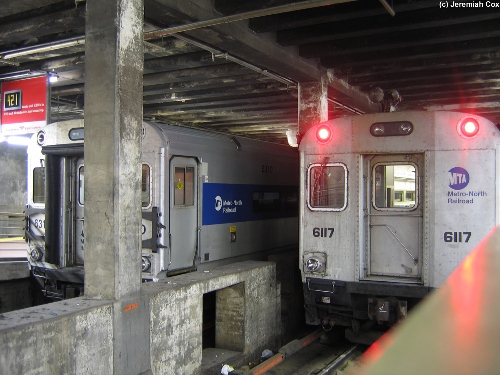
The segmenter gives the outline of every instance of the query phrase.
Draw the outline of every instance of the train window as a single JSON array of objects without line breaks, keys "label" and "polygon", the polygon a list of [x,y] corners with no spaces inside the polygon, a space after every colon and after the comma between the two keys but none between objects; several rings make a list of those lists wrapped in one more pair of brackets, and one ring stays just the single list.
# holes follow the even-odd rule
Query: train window
[{"label": "train window", "polygon": [[[142,207],[148,207],[150,203],[150,167],[144,163],[142,166],[142,176],[141,193]],[[78,173],[78,202],[80,205],[84,205],[84,166],[80,166]]]},{"label": "train window", "polygon": [[174,176],[174,205],[181,205],[190,206],[194,205],[194,197],[195,193],[194,188],[194,167],[175,167]]},{"label": "train window", "polygon": [[78,186],[78,201],[80,205],[84,205],[84,166],[82,166],[79,169],[79,174],[78,172],[79,177],[78,180],[79,181]]},{"label": "train window", "polygon": [[45,167],[35,167],[33,170],[33,203],[45,203]]},{"label": "train window", "polygon": [[298,196],[297,192],[289,192],[267,191],[254,191],[253,194],[253,202],[252,209],[254,213],[264,213],[285,211],[290,212],[294,212],[298,210]]},{"label": "train window", "polygon": [[380,209],[394,208],[401,209],[406,209],[410,210],[415,208],[417,204],[415,191],[416,187],[416,166],[413,164],[404,164],[388,163],[386,164],[376,164],[373,170],[373,203],[375,208]]},{"label": "train window", "polygon": [[310,166],[308,171],[309,179],[309,188],[308,205],[310,209],[321,211],[340,211],[345,209],[347,205],[347,168],[344,164],[338,163],[332,163],[330,164],[314,164]]},{"label": "train window", "polygon": [[257,213],[266,212],[280,211],[281,207],[281,201],[279,192],[253,192],[253,212]]},{"label": "train window", "polygon": [[194,167],[186,167],[186,171],[185,192],[185,205],[190,206],[194,205]]},{"label": "train window", "polygon": [[286,202],[286,209],[289,211],[298,211],[298,205],[299,203],[298,196],[297,192],[288,192],[287,191],[285,200]]},{"label": "train window", "polygon": [[150,177],[151,175],[150,170],[150,166],[146,164],[142,164],[142,174],[141,191],[141,195],[142,207],[148,207],[150,204],[151,197],[151,193],[150,189],[151,183]]}]

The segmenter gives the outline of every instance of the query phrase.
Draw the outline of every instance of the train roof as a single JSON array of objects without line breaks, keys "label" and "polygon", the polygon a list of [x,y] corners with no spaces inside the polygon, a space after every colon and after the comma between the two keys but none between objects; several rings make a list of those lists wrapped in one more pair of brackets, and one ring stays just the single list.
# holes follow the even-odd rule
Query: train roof
[{"label": "train roof", "polygon": [[[310,128],[302,138],[299,149],[307,153],[317,154],[328,153],[374,153],[421,152],[435,150],[490,149],[500,146],[500,132],[496,125],[484,118],[479,116],[455,112],[435,111],[407,111],[353,116],[334,119],[316,125]],[[467,121],[474,121],[478,127],[478,133],[468,138],[461,133],[460,128]],[[331,136],[328,141],[322,142],[317,139],[316,132],[322,126],[326,126],[331,132]],[[405,134],[390,133],[387,129],[394,128],[396,132],[402,125],[412,130]],[[387,134],[374,134],[374,126],[384,127]]]}]

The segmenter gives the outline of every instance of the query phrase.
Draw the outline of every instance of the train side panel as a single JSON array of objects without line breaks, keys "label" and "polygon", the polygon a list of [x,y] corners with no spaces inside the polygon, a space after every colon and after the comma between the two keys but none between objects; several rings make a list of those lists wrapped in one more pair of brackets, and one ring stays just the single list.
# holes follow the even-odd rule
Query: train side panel
[{"label": "train side panel", "polygon": [[[286,147],[239,138],[239,147],[226,137],[213,137],[210,144],[205,144],[205,150],[202,164],[200,217],[201,229],[200,238],[199,269],[204,269],[214,262],[223,263],[250,256],[254,258],[260,252],[298,244],[297,222],[298,204],[298,190],[296,184],[298,180],[298,153],[294,150]],[[265,258],[265,252],[260,256]]]},{"label": "train side panel", "polygon": [[[298,187],[294,186],[293,181],[298,181],[298,153],[294,150],[276,145],[260,145],[241,139],[241,152],[234,147],[214,156],[214,161],[208,164],[208,173],[203,184],[202,221],[202,247],[203,251],[200,255],[202,265],[207,262],[245,256],[247,254],[273,249],[277,249],[298,244]],[[229,177],[234,172],[235,178]]]},{"label": "train side panel", "polygon": [[[155,124],[157,131],[165,140],[163,155],[158,165],[164,164],[162,183],[156,187],[165,197],[156,197],[157,214],[162,214],[161,223],[165,228],[159,229],[157,253],[143,248],[143,257],[147,257],[152,263],[151,269],[143,273],[144,277],[153,279],[189,269],[206,269],[216,265],[244,259],[266,259],[269,252],[298,245],[297,221],[298,207],[298,154],[296,150],[284,146],[240,138],[233,140],[226,136],[159,124]],[[150,142],[146,134],[145,143],[152,146],[159,137],[155,134]],[[192,198],[180,203],[180,195],[190,194]],[[159,146],[144,147],[145,151]],[[150,233],[149,225],[144,231]]]}]

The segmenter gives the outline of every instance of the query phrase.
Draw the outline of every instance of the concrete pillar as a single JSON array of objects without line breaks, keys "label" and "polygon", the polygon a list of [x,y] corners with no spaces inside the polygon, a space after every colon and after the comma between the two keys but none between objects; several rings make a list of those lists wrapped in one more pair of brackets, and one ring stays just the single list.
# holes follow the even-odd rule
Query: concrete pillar
[{"label": "concrete pillar", "polygon": [[328,120],[328,103],[327,99],[328,89],[328,80],[325,74],[319,82],[305,82],[299,83],[298,96],[298,108],[299,106],[298,115],[298,131],[299,139],[312,126],[318,123]]},{"label": "concrete pillar", "polygon": [[141,159],[143,48],[143,0],[87,0],[86,22],[85,127],[85,296],[117,300],[139,294],[141,286],[141,246],[140,229],[141,225],[140,170]]}]

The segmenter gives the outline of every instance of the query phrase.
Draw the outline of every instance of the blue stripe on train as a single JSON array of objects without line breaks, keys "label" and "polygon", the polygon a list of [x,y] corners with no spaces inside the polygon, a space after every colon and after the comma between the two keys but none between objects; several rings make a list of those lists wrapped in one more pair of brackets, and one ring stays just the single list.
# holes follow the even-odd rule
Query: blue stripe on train
[{"label": "blue stripe on train", "polygon": [[203,183],[202,225],[209,225],[271,219],[298,216],[298,188],[293,186],[258,185],[236,184]]}]

